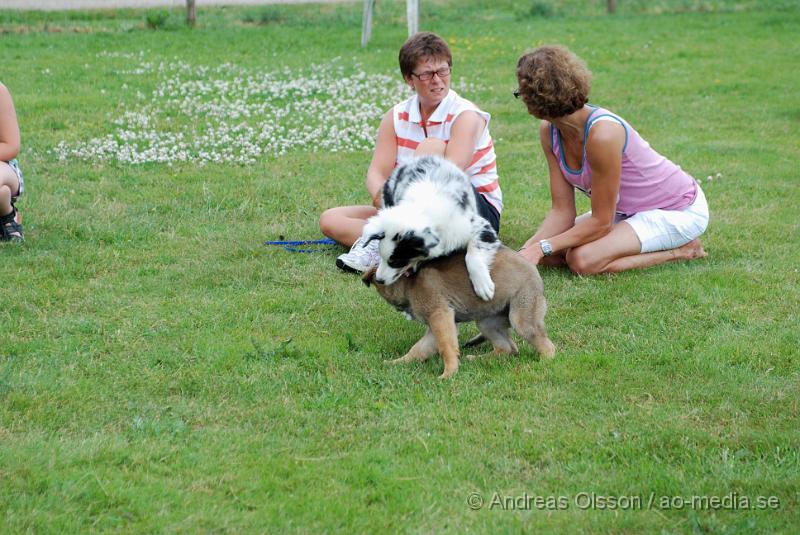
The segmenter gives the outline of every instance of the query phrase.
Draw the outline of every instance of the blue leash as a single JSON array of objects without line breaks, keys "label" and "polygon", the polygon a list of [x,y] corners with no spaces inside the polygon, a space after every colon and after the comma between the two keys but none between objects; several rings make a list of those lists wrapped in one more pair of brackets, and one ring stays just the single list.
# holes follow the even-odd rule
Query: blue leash
[{"label": "blue leash", "polygon": [[[268,241],[264,242],[264,245],[273,246],[282,246],[287,251],[291,252],[308,253],[321,252],[331,249],[336,245],[335,241],[329,238],[317,240],[284,240]],[[307,249],[298,247],[305,245],[318,246],[322,245],[327,247],[319,247]]]}]

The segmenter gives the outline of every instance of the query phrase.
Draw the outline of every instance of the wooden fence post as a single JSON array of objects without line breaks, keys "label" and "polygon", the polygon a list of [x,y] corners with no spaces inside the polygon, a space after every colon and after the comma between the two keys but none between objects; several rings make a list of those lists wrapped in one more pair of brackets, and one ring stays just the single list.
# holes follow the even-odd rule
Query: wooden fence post
[{"label": "wooden fence post", "polygon": [[187,12],[187,23],[190,27],[194,28],[196,25],[196,9],[195,0],[186,0]]},{"label": "wooden fence post", "polygon": [[361,46],[365,48],[371,37],[372,19],[375,0],[364,0],[364,4],[362,22],[362,29]]},{"label": "wooden fence post", "polygon": [[[376,0],[364,0],[362,23],[361,47],[365,47],[371,38],[373,11]],[[408,35],[410,36],[418,32],[419,22],[419,0],[406,0],[407,8],[407,17]]]},{"label": "wooden fence post", "polygon": [[419,20],[418,4],[418,0],[407,0],[407,17],[408,35],[410,36],[418,32]]},{"label": "wooden fence post", "polygon": [[614,14],[616,10],[616,0],[607,0],[607,9],[609,14]]}]

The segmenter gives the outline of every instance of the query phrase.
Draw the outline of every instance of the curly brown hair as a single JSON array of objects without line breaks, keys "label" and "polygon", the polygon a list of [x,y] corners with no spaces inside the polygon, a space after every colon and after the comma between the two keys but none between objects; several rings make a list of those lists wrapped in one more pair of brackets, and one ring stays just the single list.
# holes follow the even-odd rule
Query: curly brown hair
[{"label": "curly brown hair", "polygon": [[431,58],[435,60],[445,60],[452,68],[452,56],[450,48],[444,40],[436,34],[429,32],[418,32],[407,39],[400,49],[399,56],[400,71],[405,79],[410,78],[413,71],[422,58]]},{"label": "curly brown hair", "polygon": [[526,105],[530,114],[540,119],[564,117],[580,109],[587,103],[591,85],[591,73],[584,62],[566,47],[559,45],[549,45],[540,47],[521,56],[518,61],[517,70],[519,93]]}]

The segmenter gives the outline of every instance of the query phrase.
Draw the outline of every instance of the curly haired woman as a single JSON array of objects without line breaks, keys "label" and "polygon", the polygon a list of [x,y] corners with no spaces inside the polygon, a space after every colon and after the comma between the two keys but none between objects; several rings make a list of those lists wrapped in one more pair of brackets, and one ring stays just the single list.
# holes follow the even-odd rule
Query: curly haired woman
[{"label": "curly haired woman", "polygon": [[[532,263],[546,265],[566,265],[576,273],[585,275],[615,272],[651,266],[674,260],[689,260],[707,256],[698,238],[706,230],[709,217],[707,202],[699,184],[678,166],[658,153],[622,118],[606,109],[588,104],[591,74],[583,61],[564,46],[543,46],[523,55],[517,65],[518,91],[514,93],[526,104],[529,113],[541,121],[539,129],[541,145],[548,163],[552,205],[542,224],[521,250],[521,254]],[[575,188],[591,198],[591,211],[576,218]]]}]

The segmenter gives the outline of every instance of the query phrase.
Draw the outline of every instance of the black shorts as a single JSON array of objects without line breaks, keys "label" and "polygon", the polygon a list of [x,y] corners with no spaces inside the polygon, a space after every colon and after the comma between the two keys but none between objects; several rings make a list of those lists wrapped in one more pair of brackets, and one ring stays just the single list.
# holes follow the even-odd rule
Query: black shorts
[{"label": "black shorts", "polygon": [[477,190],[473,185],[473,191],[475,195],[478,214],[488,221],[495,231],[499,233],[500,225],[500,215],[494,206],[481,194]]}]

